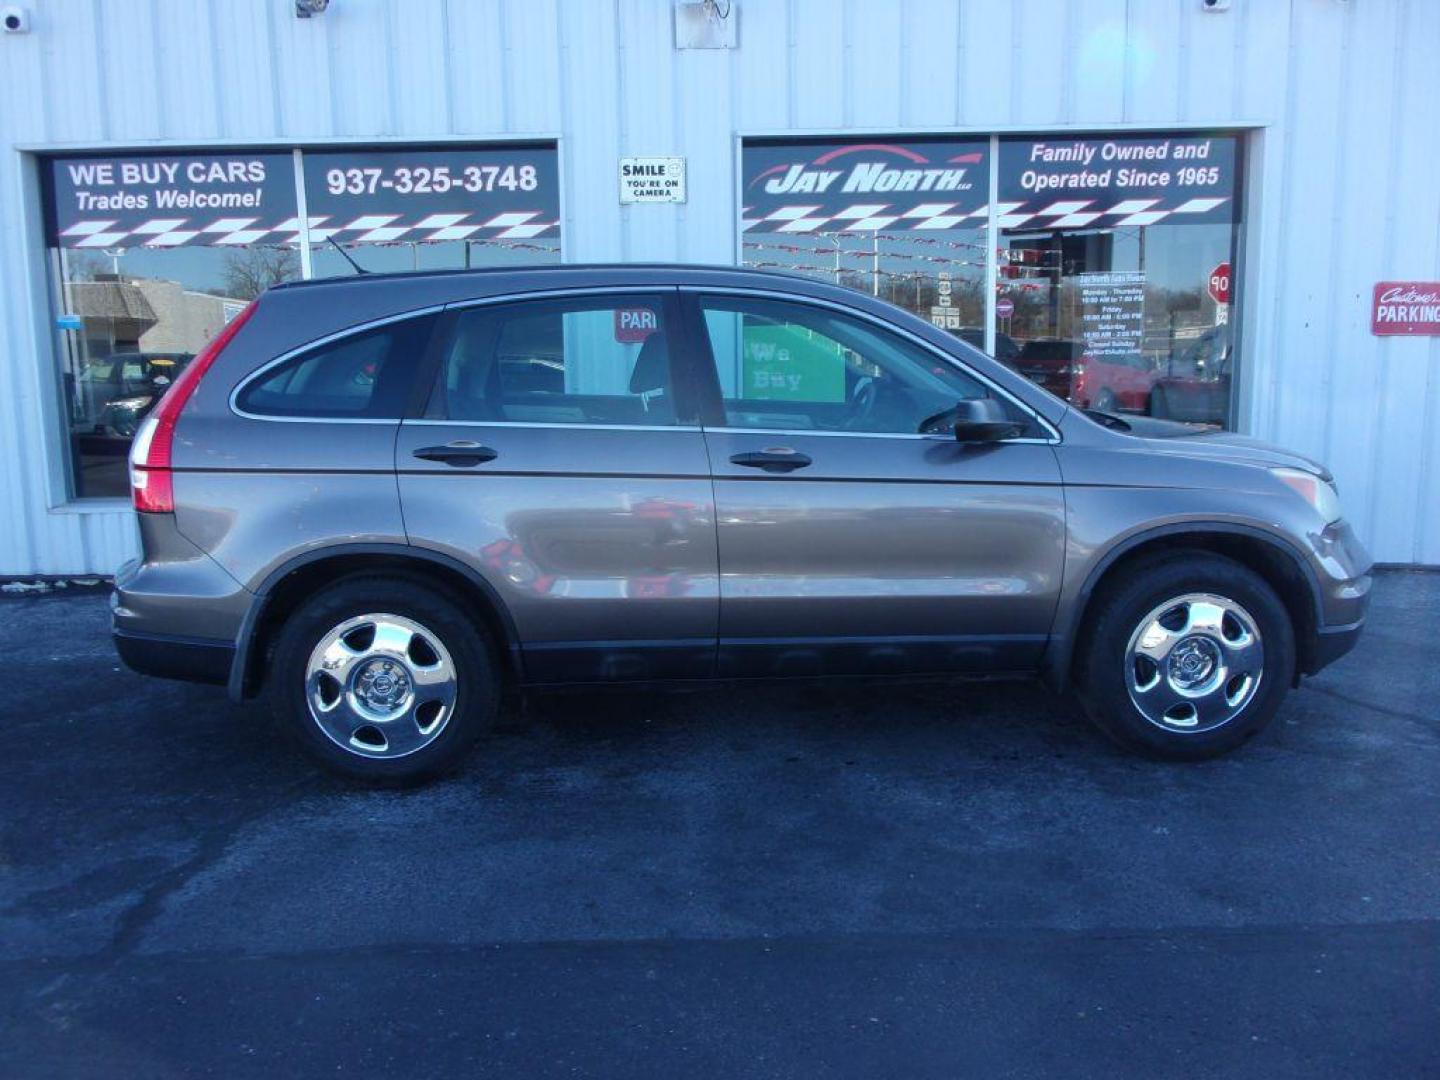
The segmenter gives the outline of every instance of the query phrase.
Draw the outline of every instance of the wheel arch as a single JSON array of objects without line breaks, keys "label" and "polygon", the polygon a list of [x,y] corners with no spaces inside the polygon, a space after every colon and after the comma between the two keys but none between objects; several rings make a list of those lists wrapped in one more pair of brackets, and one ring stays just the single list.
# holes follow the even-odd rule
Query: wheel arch
[{"label": "wheel arch", "polygon": [[1072,606],[1073,614],[1052,638],[1044,660],[1044,679],[1058,690],[1070,685],[1078,632],[1092,613],[1092,607],[1105,586],[1145,558],[1168,551],[1200,550],[1228,557],[1260,575],[1277,593],[1291,618],[1298,652],[1297,678],[1314,667],[1315,642],[1321,619],[1322,594],[1316,575],[1301,552],[1289,540],[1258,527],[1228,522],[1193,521],[1147,529],[1120,540],[1093,564]]},{"label": "wheel arch", "polygon": [[361,543],[329,546],[294,557],[268,573],[258,588],[237,634],[236,651],[227,685],[228,695],[237,702],[253,695],[262,681],[265,658],[280,626],[295,608],[318,589],[350,576],[391,574],[439,585],[479,617],[499,647],[500,659],[507,681],[524,681],[518,634],[511,615],[494,586],[474,569],[447,555],[401,544]]}]

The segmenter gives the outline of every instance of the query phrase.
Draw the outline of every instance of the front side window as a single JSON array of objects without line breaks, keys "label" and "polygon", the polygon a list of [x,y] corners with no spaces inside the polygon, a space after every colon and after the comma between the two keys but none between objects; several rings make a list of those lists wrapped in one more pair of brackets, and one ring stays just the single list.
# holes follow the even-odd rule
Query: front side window
[{"label": "front side window", "polygon": [[597,425],[674,425],[677,421],[670,366],[670,335],[661,298],[649,295],[616,298],[589,298],[476,307],[459,312],[442,367],[442,387],[432,404],[431,415],[450,420],[510,423]]},{"label": "front side window", "polygon": [[247,385],[236,400],[240,411],[260,416],[356,419],[401,419],[409,399],[416,364],[427,343],[434,317],[426,316],[396,322],[322,345],[278,366]]},{"label": "front side window", "polygon": [[[823,308],[784,301],[713,299],[703,301],[704,324],[715,361],[727,426],[734,428],[898,434],[919,434],[927,421],[948,411],[960,401],[993,396],[983,383],[926,349],[869,323]],[[1017,420],[1028,423],[1028,416],[1007,402]]]}]

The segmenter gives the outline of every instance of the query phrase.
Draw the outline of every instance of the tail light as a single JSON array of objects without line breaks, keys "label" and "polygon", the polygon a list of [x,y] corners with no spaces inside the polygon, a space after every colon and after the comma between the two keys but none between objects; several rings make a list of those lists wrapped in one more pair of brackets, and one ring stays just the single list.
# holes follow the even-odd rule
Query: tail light
[{"label": "tail light", "polygon": [[137,511],[149,513],[170,513],[174,511],[173,489],[171,468],[174,431],[180,414],[207,371],[253,313],[257,302],[252,301],[224,327],[178,376],[139,428],[132,443],[130,455],[130,478],[133,503]]}]

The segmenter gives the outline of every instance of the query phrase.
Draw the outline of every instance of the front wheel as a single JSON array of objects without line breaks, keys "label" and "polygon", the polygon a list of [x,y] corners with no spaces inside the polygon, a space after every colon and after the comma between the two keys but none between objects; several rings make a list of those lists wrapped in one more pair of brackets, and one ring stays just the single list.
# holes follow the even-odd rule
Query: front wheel
[{"label": "front wheel", "polygon": [[1216,756],[1235,748],[1265,727],[1275,714],[1293,679],[1296,662],[1294,632],[1284,604],[1263,578],[1236,562],[1205,552],[1176,552],[1140,563],[1096,597],[1094,622],[1081,630],[1086,642],[1077,671],[1086,710],[1099,727],[1122,745],[1161,758],[1192,760]]},{"label": "front wheel", "polygon": [[471,618],[446,597],[421,583],[389,578],[351,578],[311,598],[288,618],[277,640],[267,684],[272,711],[311,756],[332,771],[357,779],[403,783],[426,779],[457,764],[494,717],[500,696],[499,674],[487,639]]}]

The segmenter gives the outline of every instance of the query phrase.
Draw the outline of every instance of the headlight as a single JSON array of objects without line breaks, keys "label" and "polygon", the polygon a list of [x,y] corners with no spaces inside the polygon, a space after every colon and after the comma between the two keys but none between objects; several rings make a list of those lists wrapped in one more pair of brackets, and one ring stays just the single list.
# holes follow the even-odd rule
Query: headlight
[{"label": "headlight", "polygon": [[1273,475],[1292,489],[1308,502],[1327,523],[1337,521],[1342,515],[1338,494],[1335,486],[1312,473],[1300,470],[1284,468],[1271,469]]}]

